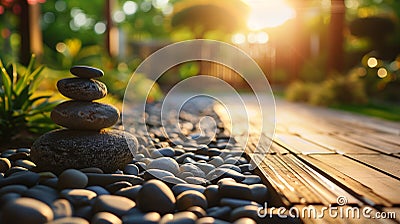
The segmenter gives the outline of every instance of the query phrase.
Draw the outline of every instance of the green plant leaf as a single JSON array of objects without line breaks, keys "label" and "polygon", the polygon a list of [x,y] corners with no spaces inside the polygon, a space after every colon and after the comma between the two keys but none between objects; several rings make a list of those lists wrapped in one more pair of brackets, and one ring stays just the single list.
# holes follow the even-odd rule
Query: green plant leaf
[{"label": "green plant leaf", "polygon": [[10,108],[11,108],[12,92],[11,81],[10,77],[7,72],[5,67],[3,65],[2,61],[0,60],[1,77],[2,83],[4,90],[4,96],[3,101],[5,109],[6,110]]}]

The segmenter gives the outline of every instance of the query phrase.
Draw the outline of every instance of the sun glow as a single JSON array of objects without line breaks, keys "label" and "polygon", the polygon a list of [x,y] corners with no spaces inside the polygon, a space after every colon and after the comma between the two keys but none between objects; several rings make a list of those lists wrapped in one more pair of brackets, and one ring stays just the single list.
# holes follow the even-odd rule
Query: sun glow
[{"label": "sun glow", "polygon": [[283,0],[244,0],[250,5],[251,11],[247,23],[248,28],[252,30],[260,30],[266,28],[270,28],[280,26],[288,20],[295,17],[295,10],[291,7]]}]

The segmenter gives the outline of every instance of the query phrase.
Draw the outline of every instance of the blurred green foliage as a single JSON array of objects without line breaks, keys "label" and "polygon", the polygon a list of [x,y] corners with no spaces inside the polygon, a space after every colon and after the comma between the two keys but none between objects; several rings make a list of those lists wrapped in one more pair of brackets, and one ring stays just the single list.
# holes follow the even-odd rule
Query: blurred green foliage
[{"label": "blurred green foliage", "polygon": [[58,102],[50,100],[51,95],[42,95],[38,94],[37,90],[39,86],[41,78],[41,73],[45,67],[41,66],[35,68],[35,58],[33,55],[27,69],[14,63],[12,63],[6,66],[0,61],[0,74],[1,78],[0,83],[0,142],[9,141],[21,135],[23,136],[26,132],[43,133],[54,128],[55,126],[49,118],[49,113]]}]

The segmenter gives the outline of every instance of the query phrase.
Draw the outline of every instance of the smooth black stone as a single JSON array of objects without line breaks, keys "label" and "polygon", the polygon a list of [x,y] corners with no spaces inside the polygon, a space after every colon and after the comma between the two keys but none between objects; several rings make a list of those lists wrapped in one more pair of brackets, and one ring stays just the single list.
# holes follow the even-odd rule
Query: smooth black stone
[{"label": "smooth black stone", "polygon": [[[0,197],[0,209],[2,209],[7,203],[11,201],[15,201],[17,199],[21,197],[21,195],[17,193],[9,192],[11,193],[6,193],[1,196]],[[0,218],[1,216],[1,211],[0,213]],[[1,217],[0,220],[1,222]]]},{"label": "smooth black stone", "polygon": [[253,170],[253,166],[250,164],[242,164],[238,166],[241,170],[242,173],[247,172],[249,172]]},{"label": "smooth black stone", "polygon": [[96,193],[92,191],[84,189],[65,189],[60,192],[60,197],[66,199],[73,205],[76,207],[82,207],[80,206],[90,205],[92,199],[96,198]]},{"label": "smooth black stone", "polygon": [[213,217],[215,218],[229,221],[230,214],[231,212],[231,208],[228,206],[223,206],[219,207],[213,207],[206,210],[208,215],[208,216]]},{"label": "smooth black stone", "polygon": [[88,182],[88,177],[82,172],[78,170],[74,169],[66,169],[68,170],[64,170],[59,176],[58,183],[58,189],[75,188],[84,188],[87,186]]},{"label": "smooth black stone", "polygon": [[183,211],[174,214],[172,220],[165,222],[167,224],[195,224],[196,220],[197,220],[197,216],[193,213],[188,211]]},{"label": "smooth black stone", "polygon": [[203,186],[192,184],[178,184],[174,186],[173,185],[172,190],[175,196],[179,195],[180,194],[185,191],[190,190],[194,190],[199,192],[202,193],[207,189]]},{"label": "smooth black stone", "polygon": [[39,184],[47,186],[53,188],[57,188],[58,184],[58,179],[57,177],[55,178],[49,178],[41,180],[39,180]]},{"label": "smooth black stone", "polygon": [[252,192],[248,185],[243,184],[229,181],[228,181],[219,185],[219,192],[221,197],[232,198],[247,200],[254,200]]},{"label": "smooth black stone", "polygon": [[139,173],[144,172],[142,171],[146,171],[147,167],[147,165],[143,162],[136,162],[135,164],[139,169]]},{"label": "smooth black stone", "polygon": [[179,164],[173,159],[169,157],[160,157],[162,158],[157,158],[153,160],[147,165],[147,169],[158,169],[168,171],[175,175],[179,172]]},{"label": "smooth black stone", "polygon": [[139,209],[144,212],[149,212],[153,211],[162,214],[170,213],[174,211],[175,205],[176,200],[173,193],[169,187],[164,183],[158,180],[150,180],[144,183],[137,196],[137,200],[136,201]]},{"label": "smooth black stone", "polygon": [[194,206],[198,206],[204,209],[206,209],[208,206],[206,197],[201,193],[197,191],[193,190],[189,190],[183,192],[176,197],[176,209],[180,211],[182,211]]},{"label": "smooth black stone", "polygon": [[108,212],[98,212],[100,213],[96,213],[91,220],[91,224],[122,224],[122,220],[120,218],[113,214]]},{"label": "smooth black stone", "polygon": [[257,202],[262,204],[266,202],[267,202],[268,198],[268,189],[265,185],[261,184],[252,184],[254,185],[250,185],[250,189],[252,193],[253,196],[253,200]]},{"label": "smooth black stone", "polygon": [[29,154],[31,150],[30,148],[18,148],[16,151],[17,153],[22,152],[28,153]]},{"label": "smooth black stone", "polygon": [[183,154],[176,157],[175,158],[176,161],[180,164],[184,162],[186,158],[194,158],[195,154],[192,152],[187,152]]},{"label": "smooth black stone", "polygon": [[42,202],[38,200],[34,199],[21,197],[15,200],[9,202],[3,207],[1,220],[5,223],[19,223],[40,224],[52,221],[54,216],[53,212],[49,206]]},{"label": "smooth black stone", "polygon": [[36,185],[36,186],[29,189],[22,193],[22,196],[32,198],[43,202],[50,206],[51,206],[54,201],[58,198],[58,192],[54,189],[46,186],[40,185]]},{"label": "smooth black stone", "polygon": [[123,217],[123,223],[126,224],[158,224],[160,220],[161,217],[160,216],[157,212],[148,212],[150,213],[142,214],[138,214],[128,215]]},{"label": "smooth black stone", "polygon": [[234,220],[236,221],[232,223],[234,224],[257,224],[256,221],[253,220],[253,219],[246,217],[242,218],[241,218],[237,220]]},{"label": "smooth black stone", "polygon": [[161,148],[157,150],[162,156],[171,157],[175,156],[175,154],[174,150],[170,147],[164,147],[166,148]]},{"label": "smooth black stone", "polygon": [[103,170],[99,169],[101,168],[93,167],[86,167],[88,168],[83,168],[78,170],[84,173],[93,173],[102,174],[104,173]]},{"label": "smooth black stone", "polygon": [[167,176],[160,179],[165,183],[171,188],[177,184],[186,184],[188,183],[184,180],[183,180],[180,178],[173,176]]},{"label": "smooth black stone", "polygon": [[119,190],[114,193],[116,195],[125,197],[130,199],[134,201],[136,201],[137,196],[139,192],[142,187],[141,185],[136,185],[134,186],[123,188]]},{"label": "smooth black stone", "polygon": [[9,169],[11,168],[11,163],[9,159],[7,158],[0,158],[0,173],[4,173]]},{"label": "smooth black stone", "polygon": [[198,217],[196,218],[201,218],[206,216],[207,215],[205,210],[202,208],[198,206],[193,206],[187,209],[187,211],[189,211],[193,213]]},{"label": "smooth black stone", "polygon": [[125,181],[120,181],[118,182],[117,182],[110,184],[106,186],[105,185],[105,189],[106,189],[112,194],[113,194],[117,191],[123,188],[130,187],[133,185],[129,182]]},{"label": "smooth black stone", "polygon": [[97,68],[89,66],[82,65],[79,65],[71,67],[70,72],[74,75],[81,78],[98,78],[104,76],[104,72],[101,70]]},{"label": "smooth black stone", "polygon": [[51,207],[53,211],[54,215],[54,219],[57,219],[67,217],[71,217],[73,214],[73,207],[71,203],[68,200],[64,199],[57,199],[52,203]]},{"label": "smooth black stone", "polygon": [[14,184],[12,185],[8,185],[1,188],[0,189],[0,196],[1,196],[8,193],[14,193],[21,194],[27,190],[29,190],[27,189],[29,188],[24,185],[18,185]]},{"label": "smooth black stone", "polygon": [[9,156],[8,158],[10,161],[14,161],[19,160],[29,159],[29,154],[25,152],[19,152],[15,153]]},{"label": "smooth black stone", "polygon": [[204,192],[204,194],[207,200],[209,208],[210,207],[214,207],[218,205],[220,200],[219,189],[218,185],[211,185],[207,186]]},{"label": "smooth black stone", "polygon": [[228,206],[232,208],[235,208],[249,205],[260,206],[262,206],[254,201],[246,200],[245,200],[233,198],[221,198],[220,203],[221,206]]},{"label": "smooth black stone", "polygon": [[75,217],[63,217],[65,218],[61,218],[47,223],[45,224],[67,224],[65,223],[70,224],[89,224],[89,223],[86,219]]},{"label": "smooth black stone", "polygon": [[90,220],[92,217],[93,216],[92,211],[92,205],[85,205],[87,206],[83,206],[76,208],[75,207],[74,213],[74,217],[78,217],[83,218],[87,220]]},{"label": "smooth black stone", "polygon": [[29,170],[23,167],[19,167],[13,166],[15,167],[12,167],[9,169],[4,173],[4,177],[6,178],[14,174],[20,172],[24,172]]},{"label": "smooth black stone", "polygon": [[110,174],[99,174],[90,173],[86,174],[88,178],[88,186],[98,185],[99,186],[106,186],[113,183],[121,181],[125,181],[130,182],[132,185],[141,184],[145,181],[143,179],[137,176],[131,175]]},{"label": "smooth black stone", "polygon": [[0,180],[0,187],[2,187],[8,185],[17,184],[24,185],[28,187],[30,187],[38,183],[40,176],[39,174],[29,171],[23,171],[15,173],[5,178]]},{"label": "smooth black stone", "polygon": [[230,224],[230,222],[222,221],[224,220],[217,219],[213,217],[205,217],[198,219],[196,222],[196,224]]},{"label": "smooth black stone", "polygon": [[100,186],[88,186],[90,187],[86,187],[86,189],[94,192],[98,195],[97,196],[103,195],[107,195],[111,193],[104,188]]},{"label": "smooth black stone", "polygon": [[249,185],[254,184],[258,184],[262,183],[262,182],[261,178],[257,175],[245,175],[245,179],[241,182],[244,184],[248,184]]},{"label": "smooth black stone", "polygon": [[101,195],[94,200],[92,211],[94,214],[100,212],[109,212],[119,217],[121,217],[129,212],[129,210],[135,207],[136,203],[133,201],[125,197],[114,195]]},{"label": "smooth black stone", "polygon": [[139,169],[136,165],[132,164],[127,164],[124,169],[124,173],[130,175],[136,175],[136,177],[139,173]]}]

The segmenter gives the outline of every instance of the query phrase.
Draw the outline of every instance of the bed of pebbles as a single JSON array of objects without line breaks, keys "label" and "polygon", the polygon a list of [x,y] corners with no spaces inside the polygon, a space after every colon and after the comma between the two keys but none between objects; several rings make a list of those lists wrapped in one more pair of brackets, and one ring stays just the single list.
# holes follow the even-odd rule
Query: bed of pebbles
[{"label": "bed of pebbles", "polygon": [[[138,121],[132,115],[132,129],[127,131],[137,136],[139,147],[132,160],[122,168],[111,172],[90,166],[79,169],[67,169],[61,172],[54,172],[50,170],[38,170],[37,164],[31,161],[31,148],[10,149],[2,152],[0,158],[0,224],[38,223],[93,223],[97,224],[112,223],[116,224],[121,223],[232,223],[243,224],[291,221],[278,219],[274,216],[262,219],[256,214],[268,199],[268,189],[262,182],[261,178],[253,173],[251,165],[242,153],[242,149],[226,132],[211,108],[200,104],[189,105],[179,113],[178,120],[172,116],[168,124],[162,128],[160,118],[160,102],[147,105],[146,111],[146,130],[137,129],[134,123]],[[204,114],[215,118],[215,126],[209,125],[210,129],[217,128],[213,132],[199,127],[200,119]],[[122,124],[118,123],[114,129],[122,129]]]}]

